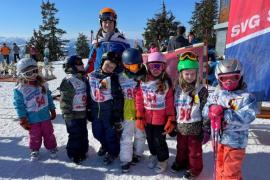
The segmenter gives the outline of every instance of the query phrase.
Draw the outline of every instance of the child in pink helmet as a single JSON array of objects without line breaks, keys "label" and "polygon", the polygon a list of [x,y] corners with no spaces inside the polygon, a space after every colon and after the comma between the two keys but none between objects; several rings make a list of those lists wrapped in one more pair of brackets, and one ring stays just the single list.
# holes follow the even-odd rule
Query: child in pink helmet
[{"label": "child in pink helmet", "polygon": [[147,67],[148,71],[146,76],[141,82],[136,95],[136,127],[143,130],[145,129],[149,149],[151,154],[150,159],[148,166],[149,168],[154,169],[158,173],[164,172],[167,168],[167,161],[169,157],[169,153],[168,148],[166,141],[166,134],[170,133],[175,127],[175,113],[173,103],[173,92],[171,80],[165,72],[166,68],[166,62],[165,58],[163,54],[159,52],[156,52],[149,54],[148,58]]}]

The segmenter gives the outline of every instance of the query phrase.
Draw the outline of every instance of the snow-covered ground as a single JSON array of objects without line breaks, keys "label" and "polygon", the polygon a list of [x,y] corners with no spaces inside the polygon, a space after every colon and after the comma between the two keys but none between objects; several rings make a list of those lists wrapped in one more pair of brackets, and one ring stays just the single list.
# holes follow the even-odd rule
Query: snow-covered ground
[{"label": "snow-covered ground", "polygon": [[[48,153],[42,145],[40,161],[34,162],[29,162],[28,133],[20,127],[12,102],[13,98],[13,94],[12,90],[16,83],[0,83],[0,179],[66,179],[76,179],[80,180],[85,179],[97,180],[108,179],[122,179],[135,180],[144,179],[151,180],[162,179],[166,180],[173,179],[178,179],[182,176],[183,172],[174,174],[169,171],[161,174],[157,174],[152,170],[147,168],[147,157],[150,155],[146,144],[145,151],[143,160],[137,165],[132,167],[130,172],[126,174],[121,174],[119,158],[112,165],[104,166],[102,162],[102,158],[98,157],[96,153],[99,147],[99,143],[93,138],[90,122],[88,125],[89,139],[89,158],[81,165],[75,165],[67,158],[65,148],[68,136],[66,132],[64,121],[61,116],[59,106],[59,102],[55,101],[57,109],[57,117],[53,122],[59,150],[57,159],[50,159]],[[269,179],[270,171],[270,120],[264,119],[256,119],[251,126],[248,145],[246,149],[246,156],[243,168],[244,179],[249,180],[265,180]],[[213,167],[213,154],[210,141],[203,148],[204,168],[198,180],[208,180],[212,179]],[[58,87],[64,75],[61,63],[54,63],[56,80],[49,81],[50,89],[53,91]],[[169,162],[172,163],[175,157],[176,151],[176,139],[168,137],[167,141],[169,146],[170,156]]]}]

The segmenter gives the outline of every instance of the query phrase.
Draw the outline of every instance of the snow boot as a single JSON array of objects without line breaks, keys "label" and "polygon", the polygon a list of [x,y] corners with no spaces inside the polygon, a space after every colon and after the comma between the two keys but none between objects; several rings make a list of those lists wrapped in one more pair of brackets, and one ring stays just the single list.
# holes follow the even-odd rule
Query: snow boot
[{"label": "snow boot", "polygon": [[157,156],[150,155],[149,159],[148,168],[152,169],[155,168],[156,164],[157,166],[158,159],[157,161]]},{"label": "snow boot", "polygon": [[131,162],[131,165],[135,165],[140,161],[141,157],[142,156],[135,155],[134,154]]},{"label": "snow boot", "polygon": [[181,179],[182,180],[195,180],[195,175],[194,177],[190,171],[186,171]]},{"label": "snow boot", "polygon": [[104,160],[103,161],[104,166],[105,165],[109,165],[110,164],[114,161],[115,157],[107,153],[105,156]]},{"label": "snow boot", "polygon": [[106,150],[101,146],[98,151],[97,154],[99,156],[104,156],[106,154]]},{"label": "snow boot", "polygon": [[56,148],[54,149],[49,150],[50,156],[52,158],[56,158],[57,156],[57,154],[56,154],[58,150]]},{"label": "snow boot", "polygon": [[168,164],[167,160],[160,162],[158,162],[155,168],[155,172],[157,173],[161,173],[165,171],[166,171]]},{"label": "snow boot", "polygon": [[179,164],[175,161],[174,162],[171,167],[170,171],[173,173],[177,173],[178,172],[182,169]]},{"label": "snow boot", "polygon": [[39,159],[39,151],[32,151],[30,155],[30,159],[31,161],[35,161]]},{"label": "snow boot", "polygon": [[126,173],[129,172],[130,168],[130,164],[132,164],[130,162],[126,162],[121,165],[122,173]]}]

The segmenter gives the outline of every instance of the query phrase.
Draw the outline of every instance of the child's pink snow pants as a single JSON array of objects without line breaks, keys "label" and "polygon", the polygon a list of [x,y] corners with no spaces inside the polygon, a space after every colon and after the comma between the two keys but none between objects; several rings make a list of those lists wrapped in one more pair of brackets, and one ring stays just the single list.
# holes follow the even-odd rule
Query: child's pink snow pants
[{"label": "child's pink snow pants", "polygon": [[54,132],[51,120],[45,120],[47,121],[38,122],[40,123],[31,124],[29,132],[30,138],[29,146],[31,150],[33,150],[37,151],[40,149],[42,142],[42,138],[43,136],[44,144],[45,148],[49,150],[54,149],[55,149],[57,145],[56,143],[56,139],[53,133]]}]

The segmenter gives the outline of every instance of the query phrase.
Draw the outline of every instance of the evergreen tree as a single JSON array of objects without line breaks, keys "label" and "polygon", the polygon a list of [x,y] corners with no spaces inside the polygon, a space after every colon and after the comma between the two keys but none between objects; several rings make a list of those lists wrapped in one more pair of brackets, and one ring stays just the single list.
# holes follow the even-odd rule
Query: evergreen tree
[{"label": "evergreen tree", "polygon": [[88,45],[88,43],[87,36],[81,33],[80,32],[76,42],[76,49],[77,55],[81,56],[83,58],[87,58],[89,55],[90,49]]},{"label": "evergreen tree", "polygon": [[166,9],[166,7],[164,1],[163,1],[162,5],[162,9],[160,13],[155,14],[155,17],[150,19],[148,19],[147,26],[145,29],[145,33],[144,31],[143,36],[146,42],[146,46],[149,47],[149,44],[153,42],[154,43],[158,45],[160,45],[163,41],[168,40],[170,35],[172,32],[175,33],[177,29],[177,26],[180,25],[180,22],[175,21],[175,17],[170,10],[169,13]]},{"label": "evergreen tree", "polygon": [[44,55],[43,53],[45,48],[46,43],[47,44],[50,50],[49,59],[50,60],[54,61],[59,59],[60,57],[64,56],[63,46],[68,42],[68,40],[64,40],[62,39],[62,35],[66,33],[65,31],[56,27],[59,23],[59,19],[55,17],[55,16],[58,11],[55,7],[55,3],[50,3],[49,1],[45,2],[42,1],[41,8],[42,21],[42,25],[39,26],[39,28],[38,33],[35,29],[33,35],[29,43],[30,44],[35,46],[38,52],[38,60],[42,60]]},{"label": "evergreen tree", "polygon": [[203,41],[207,41],[209,45],[215,45],[216,38],[215,33],[213,28],[217,21],[218,15],[218,7],[217,0],[201,0],[200,2],[195,4],[195,9],[192,14],[191,21],[190,19],[189,23],[191,26],[191,30],[195,33],[198,40]]},{"label": "evergreen tree", "polygon": [[51,3],[49,1],[45,2],[42,2],[41,9],[43,10],[41,11],[42,17],[42,22],[43,24],[39,27],[42,32],[43,33],[47,43],[50,50],[49,60],[57,60],[64,55],[63,47],[68,41],[62,39],[62,35],[66,33],[65,31],[59,28],[56,27],[59,23],[59,19],[55,17],[55,16],[58,11],[55,7],[55,3]]}]

